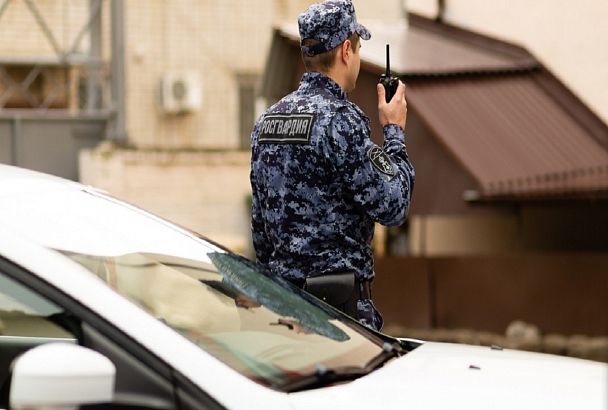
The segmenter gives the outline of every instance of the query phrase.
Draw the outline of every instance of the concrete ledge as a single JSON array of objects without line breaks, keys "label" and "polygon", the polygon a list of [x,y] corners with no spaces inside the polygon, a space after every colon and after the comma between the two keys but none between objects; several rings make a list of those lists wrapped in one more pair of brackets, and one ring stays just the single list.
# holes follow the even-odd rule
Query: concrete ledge
[{"label": "concrete ledge", "polygon": [[231,165],[250,166],[251,151],[221,150],[207,150],[185,149],[181,150],[163,149],[132,149],[118,148],[109,143],[103,143],[94,149],[83,151],[83,155],[89,156],[92,158],[102,158],[107,160],[119,158],[126,164],[169,165],[173,164],[186,165]]}]

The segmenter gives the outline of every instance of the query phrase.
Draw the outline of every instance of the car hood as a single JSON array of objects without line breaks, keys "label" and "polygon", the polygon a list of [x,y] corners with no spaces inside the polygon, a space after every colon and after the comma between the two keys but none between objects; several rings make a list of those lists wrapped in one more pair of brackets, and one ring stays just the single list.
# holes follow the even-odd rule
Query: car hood
[{"label": "car hood", "polygon": [[608,406],[608,364],[545,354],[497,349],[486,347],[439,343],[425,343],[410,353],[392,361],[380,369],[353,382],[330,387],[290,394],[290,398],[293,409],[315,408],[384,409],[437,409],[441,408],[484,409],[536,409],[540,408],[563,409],[579,408],[605,410]]}]

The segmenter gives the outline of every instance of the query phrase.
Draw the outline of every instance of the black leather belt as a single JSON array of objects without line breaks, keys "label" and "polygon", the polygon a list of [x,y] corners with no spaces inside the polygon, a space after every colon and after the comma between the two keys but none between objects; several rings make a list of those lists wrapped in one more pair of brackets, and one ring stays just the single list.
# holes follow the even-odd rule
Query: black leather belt
[{"label": "black leather belt", "polygon": [[[372,299],[372,294],[371,286],[372,280],[367,280],[361,281],[355,276],[355,282],[354,291],[358,299]],[[302,289],[306,289],[306,283],[305,279],[285,278],[290,282],[296,286]]]}]

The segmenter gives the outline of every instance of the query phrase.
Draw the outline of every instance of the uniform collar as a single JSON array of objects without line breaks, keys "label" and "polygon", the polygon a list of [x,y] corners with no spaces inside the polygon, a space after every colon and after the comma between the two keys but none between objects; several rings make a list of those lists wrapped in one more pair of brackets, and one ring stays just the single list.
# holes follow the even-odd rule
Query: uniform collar
[{"label": "uniform collar", "polygon": [[317,89],[321,88],[326,90],[336,97],[340,99],[346,99],[347,96],[345,91],[341,88],[339,84],[327,76],[319,72],[306,72],[303,76],[300,83],[299,89],[302,90]]}]

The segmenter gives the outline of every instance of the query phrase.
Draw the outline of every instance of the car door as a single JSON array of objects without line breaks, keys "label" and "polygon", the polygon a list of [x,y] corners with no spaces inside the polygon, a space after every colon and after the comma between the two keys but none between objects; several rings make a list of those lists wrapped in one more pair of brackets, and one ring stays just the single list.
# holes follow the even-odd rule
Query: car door
[{"label": "car door", "polygon": [[0,409],[8,408],[12,361],[22,353],[41,344],[55,342],[77,343],[100,353],[112,361],[116,368],[115,402],[85,407],[88,408],[112,409],[117,408],[140,409],[218,409],[223,407],[155,356],[84,306],[15,264],[0,257]]}]

